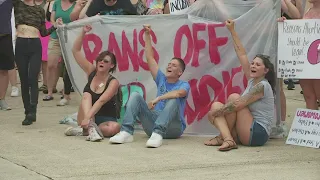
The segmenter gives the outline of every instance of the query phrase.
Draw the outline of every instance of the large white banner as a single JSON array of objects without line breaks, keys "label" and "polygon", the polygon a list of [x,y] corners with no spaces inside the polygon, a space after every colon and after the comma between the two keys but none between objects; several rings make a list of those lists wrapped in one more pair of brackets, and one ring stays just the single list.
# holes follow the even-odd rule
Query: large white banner
[{"label": "large white banner", "polygon": [[308,20],[287,20],[283,22],[279,23],[279,27],[278,29],[279,33],[278,50],[278,77],[281,78],[311,79],[320,79],[320,73],[316,73],[320,68],[320,19],[310,19]]},{"label": "large white banner", "polygon": [[[92,31],[85,36],[83,43],[83,51],[88,61],[93,62],[99,53],[106,50],[113,52],[117,56],[118,68],[115,75],[123,86],[124,106],[133,91],[138,91],[149,101],[156,97],[156,86],[151,76],[145,59],[144,46],[145,46],[143,24],[150,24],[152,28],[152,42],[155,56],[160,68],[163,72],[172,57],[181,57],[187,65],[185,72],[181,78],[189,82],[191,88],[187,102],[185,113],[187,128],[186,133],[195,134],[214,134],[218,133],[207,120],[207,114],[213,101],[226,102],[228,96],[233,93],[242,93],[245,88],[247,82],[244,77],[233,47],[231,36],[223,22],[216,22],[186,14],[172,16],[168,15],[154,16],[97,16],[68,24],[59,28],[58,32],[66,66],[75,89],[81,93],[87,81],[85,74],[74,59],[71,51],[74,41],[84,25],[89,24],[93,26]],[[256,54],[266,54],[272,57],[271,61],[275,63],[276,49],[276,10],[272,1],[266,1],[256,6],[236,20],[236,29],[247,51],[250,61],[254,58]]]}]

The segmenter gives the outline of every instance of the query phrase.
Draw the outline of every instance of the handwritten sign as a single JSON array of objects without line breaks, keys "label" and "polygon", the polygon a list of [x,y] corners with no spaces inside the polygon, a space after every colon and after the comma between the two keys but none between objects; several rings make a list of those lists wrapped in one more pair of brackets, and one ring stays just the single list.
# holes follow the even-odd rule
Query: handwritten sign
[{"label": "handwritten sign", "polygon": [[279,39],[278,42],[278,68],[277,70],[278,78],[284,78],[307,79],[320,79],[320,73],[314,73],[319,70],[320,66],[320,19],[310,19],[308,20],[288,20],[278,24]]},{"label": "handwritten sign", "polygon": [[287,139],[286,144],[296,145],[310,147],[316,148],[320,148],[320,111],[315,110],[301,109],[297,109],[295,117],[292,125]]},{"label": "handwritten sign", "polygon": [[178,15],[183,14],[185,14],[190,6],[189,0],[169,0],[169,4],[170,14]]}]

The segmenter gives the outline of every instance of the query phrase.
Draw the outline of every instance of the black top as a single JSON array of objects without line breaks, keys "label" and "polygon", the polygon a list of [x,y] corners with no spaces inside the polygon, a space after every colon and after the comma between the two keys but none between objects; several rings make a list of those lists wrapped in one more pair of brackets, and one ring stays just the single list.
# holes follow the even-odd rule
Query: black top
[{"label": "black top", "polygon": [[[101,116],[117,118],[116,113],[116,95],[115,94],[109,101],[104,104],[96,114],[95,116]],[[97,101],[106,90],[107,89],[109,84],[111,81],[112,80],[116,78],[111,75],[110,75],[105,86],[105,88],[102,93],[98,94],[92,91],[90,87],[92,81],[96,74],[96,71],[94,71],[89,75],[88,82],[85,87],[83,92],[87,92],[87,93],[91,94],[92,98],[92,105]]]},{"label": "black top", "polygon": [[51,3],[52,2],[49,2],[46,13],[46,20],[50,22],[51,16],[51,12],[49,10]]},{"label": "black top", "polygon": [[107,6],[104,1],[105,0],[93,0],[89,7],[88,8],[86,14],[89,18],[90,17],[97,15],[99,12],[101,16],[102,15],[136,15],[138,14],[136,9],[132,4],[130,0],[117,0],[117,2],[112,6]]}]

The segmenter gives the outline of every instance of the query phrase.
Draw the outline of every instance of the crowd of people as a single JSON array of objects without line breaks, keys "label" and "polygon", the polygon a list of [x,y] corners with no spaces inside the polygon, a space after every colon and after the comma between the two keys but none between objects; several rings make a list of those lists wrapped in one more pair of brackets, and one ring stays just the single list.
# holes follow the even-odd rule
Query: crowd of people
[{"label": "crowd of people", "polygon": [[[168,0],[57,0],[53,1],[37,0],[5,0],[0,2],[0,47],[0,109],[5,110],[11,109],[4,99],[10,81],[12,88],[11,96],[18,96],[19,92],[17,85],[16,68],[17,68],[21,84],[21,94],[26,116],[21,125],[31,125],[36,119],[39,91],[46,93],[42,101],[50,101],[55,100],[53,94],[58,92],[56,87],[59,77],[63,77],[64,86],[61,99],[57,105],[62,106],[68,105],[71,99],[70,94],[73,90],[71,82],[65,67],[58,36],[56,32],[57,27],[62,24],[97,15],[147,15],[170,14]],[[120,83],[112,74],[117,68],[117,58],[112,52],[104,51],[99,54],[94,65],[89,62],[81,51],[83,37],[93,28],[87,24],[78,36],[73,45],[72,52],[75,60],[88,76],[88,82],[84,89],[78,112],[78,127],[70,127],[64,132],[68,136],[87,136],[86,141],[99,141],[106,137],[110,137],[109,142],[115,144],[121,144],[133,141],[134,124],[138,117],[146,134],[150,137],[146,144],[147,147],[160,147],[163,139],[178,138],[182,135],[186,127],[184,116],[184,111],[190,88],[189,83],[180,79],[186,65],[181,57],[173,57],[169,62],[165,72],[160,70],[154,58],[150,37],[151,25],[144,25],[145,52],[151,75],[157,86],[157,97],[148,104],[139,93],[133,93],[127,102],[126,111],[121,124],[117,122],[121,96]],[[208,120],[220,131],[219,135],[205,142],[209,146],[219,146],[220,152],[238,148],[238,144],[250,146],[262,146],[272,137],[283,137],[285,125],[286,111],[286,101],[282,86],[280,91],[281,103],[281,124],[275,128],[271,128],[275,113],[276,75],[274,68],[267,55],[257,54],[253,60],[249,60],[245,50],[235,30],[235,22],[229,18],[225,23],[232,36],[234,48],[244,73],[248,80],[248,84],[243,94],[231,94],[226,104],[219,102],[214,102],[208,115]],[[320,18],[320,0],[309,0],[311,7],[305,9],[301,0],[281,0],[282,17],[277,20],[282,21],[286,19],[309,19]],[[300,81],[307,109],[318,109],[317,100],[320,100],[320,80],[307,80],[301,79]],[[14,18],[16,33],[12,35],[11,18],[12,10],[14,10]],[[39,88],[38,83],[40,70],[43,75],[43,85]],[[15,37],[15,47],[13,51],[12,37]],[[190,4],[196,2],[192,0]],[[290,84],[294,80],[289,80]]]}]

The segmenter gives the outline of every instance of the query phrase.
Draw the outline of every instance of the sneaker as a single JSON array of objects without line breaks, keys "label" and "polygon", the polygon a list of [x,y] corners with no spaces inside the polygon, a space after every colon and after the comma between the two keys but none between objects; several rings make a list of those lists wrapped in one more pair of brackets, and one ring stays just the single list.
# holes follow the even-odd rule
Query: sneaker
[{"label": "sneaker", "polygon": [[69,100],[68,100],[64,98],[60,100],[60,102],[56,105],[59,106],[65,106],[69,104]]},{"label": "sneaker", "polygon": [[91,142],[95,142],[99,141],[103,139],[103,135],[101,131],[97,125],[92,121],[90,121],[89,128],[88,127],[89,135],[86,139],[86,140],[90,140]]},{"label": "sneaker", "polygon": [[288,90],[295,90],[295,88],[294,84],[289,84],[287,87]]},{"label": "sneaker", "polygon": [[281,121],[281,124],[277,126],[272,128],[270,136],[270,139],[279,139],[286,138],[288,134],[288,129],[283,121],[282,123]]},{"label": "sneaker", "polygon": [[0,100],[0,110],[11,110],[11,107],[9,107],[5,100]]},{"label": "sneaker", "polygon": [[18,97],[19,95],[19,88],[15,86],[12,86],[11,97]]},{"label": "sneaker", "polygon": [[146,145],[147,147],[156,148],[160,147],[162,144],[162,140],[163,138],[160,134],[153,132],[151,136],[147,142]]},{"label": "sneaker", "polygon": [[82,136],[83,134],[83,129],[80,127],[71,127],[67,128],[64,134],[67,136]]},{"label": "sneaker", "polygon": [[133,136],[127,132],[125,131],[121,131],[114,136],[109,139],[109,143],[116,144],[118,144],[129,143],[133,141]]}]

